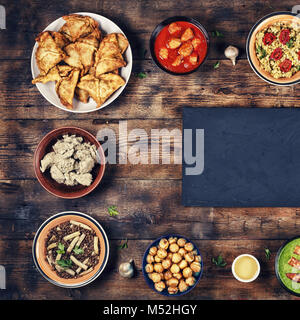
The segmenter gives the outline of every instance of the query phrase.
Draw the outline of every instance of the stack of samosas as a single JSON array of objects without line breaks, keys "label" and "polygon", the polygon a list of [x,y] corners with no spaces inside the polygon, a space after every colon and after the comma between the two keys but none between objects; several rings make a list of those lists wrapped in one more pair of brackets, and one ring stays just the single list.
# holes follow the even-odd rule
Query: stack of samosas
[{"label": "stack of samosas", "polygon": [[87,103],[90,97],[93,98],[99,107],[118,89],[125,84],[125,80],[119,75],[119,68],[126,66],[126,62],[123,57],[123,54],[129,45],[128,41],[123,34],[117,33],[109,34],[103,37],[99,28],[99,24],[95,20],[88,16],[74,15],[69,15],[62,18],[66,21],[58,32],[50,31],[46,31],[39,34],[36,39],[38,46],[36,53],[36,60],[40,73],[32,82],[34,84],[39,82],[44,83],[51,81],[56,81],[55,89],[60,99],[61,103],[69,109],[73,109],[73,102],[74,94],[82,103]]}]

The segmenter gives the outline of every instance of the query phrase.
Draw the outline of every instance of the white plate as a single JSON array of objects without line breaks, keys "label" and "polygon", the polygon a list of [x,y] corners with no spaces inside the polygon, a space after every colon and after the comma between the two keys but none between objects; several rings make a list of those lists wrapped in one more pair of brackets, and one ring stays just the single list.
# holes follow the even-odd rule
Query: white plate
[{"label": "white plate", "polygon": [[[103,108],[107,106],[115,100],[121,93],[124,89],[130,77],[131,72],[132,68],[132,51],[129,43],[129,45],[124,55],[125,61],[127,62],[127,66],[120,68],[120,74],[125,81],[126,81],[125,85],[120,88],[102,105],[98,108],[96,108],[96,103],[91,97],[86,104],[81,102],[74,97],[73,102],[74,109],[68,109],[61,103],[59,98],[56,93],[55,88],[55,82],[49,82],[45,84],[39,83],[36,84],[37,88],[47,101],[53,105],[63,110],[76,113],[85,113],[95,111]],[[92,13],[84,12],[80,12],[75,14],[89,16],[98,22],[100,30],[104,34],[117,33],[121,33],[125,35],[123,31],[112,21],[100,15]],[[39,44],[35,43],[32,53],[31,60],[31,65],[32,77],[35,78],[40,74],[40,72],[36,62],[35,55],[38,45]],[[62,17],[53,22],[42,31],[58,31],[62,27],[65,21]]]}]

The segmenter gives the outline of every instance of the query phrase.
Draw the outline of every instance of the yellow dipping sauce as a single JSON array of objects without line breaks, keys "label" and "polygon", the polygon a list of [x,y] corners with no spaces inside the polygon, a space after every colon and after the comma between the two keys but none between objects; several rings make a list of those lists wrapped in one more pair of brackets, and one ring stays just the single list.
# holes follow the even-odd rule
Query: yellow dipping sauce
[{"label": "yellow dipping sauce", "polygon": [[251,257],[247,256],[241,256],[241,257],[237,259],[234,266],[234,270],[237,276],[243,280],[249,280],[253,278],[256,274],[258,270],[258,266],[256,261]]}]

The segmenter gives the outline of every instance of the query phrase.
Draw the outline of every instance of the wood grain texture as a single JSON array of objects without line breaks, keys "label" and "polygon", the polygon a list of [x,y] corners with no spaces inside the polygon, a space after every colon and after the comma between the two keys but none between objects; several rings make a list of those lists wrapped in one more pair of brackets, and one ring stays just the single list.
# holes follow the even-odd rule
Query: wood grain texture
[{"label": "wood grain texture", "polygon": [[[101,222],[112,239],[128,238],[133,239],[148,239],[155,238],[168,233],[178,233],[194,239],[285,239],[297,235],[300,224],[300,210],[296,208],[202,208],[182,207],[180,203],[181,195],[181,182],[177,180],[156,180],[116,179],[110,174],[94,192],[82,198],[70,201],[57,198],[46,192],[35,180],[11,181],[7,180],[0,183],[0,215],[1,219],[0,230],[0,239],[9,239],[13,238],[26,239],[32,239],[37,228],[47,217],[58,212],[73,210],[90,214]],[[112,205],[117,205],[120,214],[116,217],[110,217],[106,209]]]},{"label": "wood grain texture", "polygon": [[[47,282],[34,267],[31,258],[27,253],[31,248],[31,241],[0,241],[0,254],[5,257],[4,262],[7,267],[7,275],[10,280],[7,292],[0,292],[2,299],[38,299],[117,299],[130,299],[134,300],[145,299],[166,299],[149,288],[144,280],[141,267],[143,253],[153,240],[128,240],[128,249],[117,249],[121,241],[111,241],[111,251],[109,263],[100,277],[87,287],[73,290],[69,290],[56,287]],[[258,240],[254,241],[232,240],[223,241],[205,240],[196,240],[195,242],[202,254],[204,265],[204,271],[203,276],[198,285],[188,294],[178,298],[168,298],[172,299],[211,299],[212,295],[216,299],[236,299],[240,300],[259,299],[297,299],[292,297],[282,288],[278,284],[274,270],[274,254],[282,241],[266,241]],[[241,251],[256,255],[260,262],[263,271],[255,282],[243,284],[234,279],[231,273],[231,263]],[[119,264],[133,258],[137,270],[135,278],[130,279],[123,279],[118,272]],[[216,267],[210,260],[221,252],[227,264],[225,268]],[[266,246],[272,251],[271,259],[266,261],[264,250]],[[11,249],[18,253],[16,257],[7,254]],[[27,270],[26,275],[23,269]]]},{"label": "wood grain texture", "polygon": [[[8,289],[0,292],[0,299],[166,299],[147,288],[141,272],[141,262],[145,249],[156,237],[173,232],[194,239],[204,258],[204,275],[198,286],[182,299],[296,299],[281,288],[275,276],[274,267],[275,254],[284,240],[299,234],[300,222],[300,208],[191,208],[181,206],[181,165],[170,164],[148,165],[108,165],[103,181],[95,191],[82,199],[66,200],[57,198],[47,193],[35,179],[33,168],[33,153],[41,138],[52,129],[67,125],[78,126],[95,134],[100,129],[107,127],[117,131],[119,120],[128,120],[128,129],[143,128],[149,135],[152,129],[181,129],[182,107],[300,107],[300,93],[297,86],[284,88],[272,86],[264,82],[253,73],[246,58],[245,49],[246,38],[253,24],[264,15],[276,11],[290,11],[295,2],[290,1],[236,1],[226,2],[219,0],[197,1],[119,0],[71,0],[61,1],[23,0],[13,3],[9,0],[3,0],[1,4],[7,8],[7,29],[0,31],[0,137],[0,263],[6,266],[8,279]],[[68,13],[81,11],[98,13],[111,19],[118,24],[129,38],[134,55],[133,72],[127,87],[118,99],[108,107],[96,112],[84,114],[74,114],[62,111],[49,104],[40,94],[32,80],[30,64],[31,52],[36,35],[57,18]],[[32,239],[39,225],[52,214],[68,210],[82,211],[91,215],[101,222],[109,237],[111,246],[111,254],[108,265],[101,277],[89,286],[74,290],[67,290],[53,286],[44,279],[34,267],[31,254]],[[211,44],[208,59],[198,71],[187,76],[175,77],[164,73],[152,63],[149,48],[149,38],[155,26],[163,20],[178,13],[195,18],[205,26],[210,35]],[[233,279],[230,268],[233,260],[239,253],[253,253],[261,261],[262,273],[258,280],[250,284],[242,284]],[[119,263],[134,258],[138,271],[135,279],[125,280],[116,273]],[[234,68],[224,56],[224,48],[229,44],[238,46],[240,50],[239,60]],[[221,253],[228,263],[225,268],[218,268],[211,263],[211,258]],[[110,217],[106,208],[111,205],[116,205],[120,213],[117,217]],[[128,239],[128,249],[118,250],[121,239]],[[264,248],[269,248],[272,253],[270,262],[265,259]],[[221,38],[213,38],[212,33],[216,29],[225,35]],[[147,76],[144,80],[137,77],[138,72],[145,72]],[[215,70],[212,66],[220,60],[220,67]],[[143,144],[149,144],[148,140],[143,136]],[[175,150],[171,147],[172,156]]]},{"label": "wood grain texture", "polygon": [[[126,88],[118,99],[108,107],[95,112],[84,114],[72,114],[59,109],[49,104],[41,95],[35,85],[30,84],[32,79],[29,62],[19,61],[1,61],[0,78],[0,113],[1,119],[34,119],[38,120],[57,119],[75,120],[86,119],[170,119],[182,119],[182,108],[186,106],[197,107],[300,107],[300,93],[296,86],[288,87],[278,87],[267,84],[256,76],[246,60],[239,61],[234,68],[229,60],[223,61],[218,69],[214,70],[213,66],[216,60],[208,61],[196,72],[185,77],[179,76],[172,76],[161,71],[152,63],[152,61],[135,61],[133,68],[133,73]],[[140,79],[135,75],[141,71],[145,71],[148,76],[144,79]]]}]

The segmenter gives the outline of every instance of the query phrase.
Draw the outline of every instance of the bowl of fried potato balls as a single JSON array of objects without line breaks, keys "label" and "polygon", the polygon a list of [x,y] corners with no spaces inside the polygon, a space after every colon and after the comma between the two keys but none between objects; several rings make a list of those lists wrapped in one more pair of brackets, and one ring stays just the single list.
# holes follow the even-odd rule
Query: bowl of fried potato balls
[{"label": "bowl of fried potato balls", "polygon": [[193,289],[201,278],[203,269],[203,261],[198,249],[193,242],[184,237],[176,235],[166,235],[168,236],[163,236],[153,242],[147,249],[144,255],[143,262],[143,273],[147,283],[155,291],[166,296],[179,296],[185,294]]}]

